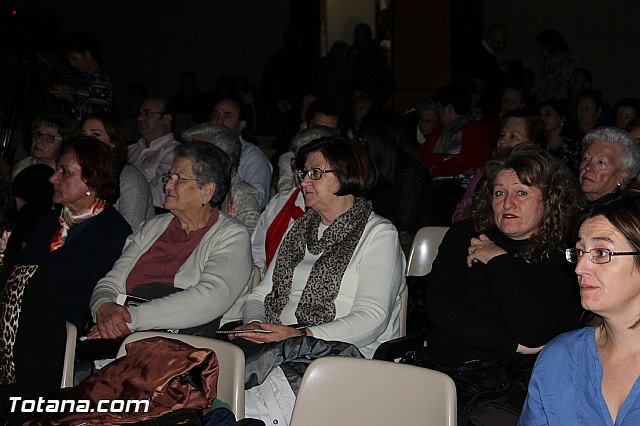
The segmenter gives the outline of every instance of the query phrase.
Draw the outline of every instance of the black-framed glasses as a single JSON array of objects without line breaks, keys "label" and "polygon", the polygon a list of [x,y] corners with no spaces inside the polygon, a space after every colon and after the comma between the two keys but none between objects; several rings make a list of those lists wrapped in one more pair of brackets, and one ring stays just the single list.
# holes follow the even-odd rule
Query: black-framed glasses
[{"label": "black-framed glasses", "polygon": [[306,174],[311,180],[318,180],[322,178],[325,173],[334,173],[336,170],[324,170],[318,167],[313,167],[307,170],[303,169],[298,171],[298,177],[301,183]]},{"label": "black-framed glasses", "polygon": [[146,117],[152,115],[165,115],[168,113],[160,111],[144,110],[140,110],[138,113],[138,117],[142,116]]},{"label": "black-framed glasses", "polygon": [[36,130],[32,130],[32,139],[35,140],[41,140],[47,143],[52,143],[56,141],[57,140],[62,141],[62,137],[57,136],[49,134],[42,133]]},{"label": "black-framed glasses", "polygon": [[[607,249],[601,248],[595,248],[586,252],[589,256],[591,262],[595,264],[603,264],[611,262],[611,256],[632,255],[640,255],[640,251],[626,252],[613,252]],[[567,261],[571,263],[577,263],[585,252],[586,251],[576,248],[569,248],[565,250],[565,256]]]},{"label": "black-framed glasses", "polygon": [[174,185],[178,183],[178,182],[195,181],[198,179],[194,178],[186,178],[177,173],[172,173],[166,172],[168,173],[163,173],[161,177],[162,179],[163,184],[165,184],[169,182],[173,183]]}]

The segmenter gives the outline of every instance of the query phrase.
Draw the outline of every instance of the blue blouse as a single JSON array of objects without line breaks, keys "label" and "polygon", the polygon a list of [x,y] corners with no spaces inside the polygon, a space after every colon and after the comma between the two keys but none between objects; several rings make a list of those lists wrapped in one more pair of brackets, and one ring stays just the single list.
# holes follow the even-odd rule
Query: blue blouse
[{"label": "blue blouse", "polygon": [[640,425],[640,381],[637,379],[619,411],[615,423],[613,422],[602,392],[602,383],[603,369],[595,343],[595,328],[588,327],[560,335],[545,346],[538,357],[528,389],[528,395],[519,422],[519,426],[550,425],[610,425],[623,426]]}]

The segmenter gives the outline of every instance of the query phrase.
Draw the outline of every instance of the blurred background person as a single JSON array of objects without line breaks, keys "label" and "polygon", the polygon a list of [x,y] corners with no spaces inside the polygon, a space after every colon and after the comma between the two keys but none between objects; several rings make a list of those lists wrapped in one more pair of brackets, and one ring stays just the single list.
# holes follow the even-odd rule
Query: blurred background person
[{"label": "blurred background person", "polygon": [[540,103],[537,108],[538,114],[543,119],[547,140],[547,149],[553,156],[557,158],[570,168],[574,175],[578,176],[581,160],[582,151],[579,143],[575,142],[567,135],[571,126],[567,124],[568,118],[563,101],[553,99],[549,99]]},{"label": "blurred background person", "polygon": [[144,221],[154,216],[155,212],[150,185],[143,174],[134,166],[127,163],[127,149],[124,143],[121,130],[111,116],[106,114],[89,115],[82,125],[81,135],[92,137],[109,146],[119,173],[119,188],[120,194],[114,206],[134,230]]}]

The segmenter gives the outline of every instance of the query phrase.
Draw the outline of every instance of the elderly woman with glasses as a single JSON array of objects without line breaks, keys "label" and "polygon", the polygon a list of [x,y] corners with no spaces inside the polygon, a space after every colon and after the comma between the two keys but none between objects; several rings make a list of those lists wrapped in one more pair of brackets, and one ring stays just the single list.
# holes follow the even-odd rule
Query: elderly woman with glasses
[{"label": "elderly woman with glasses", "polygon": [[32,134],[31,155],[21,160],[13,166],[12,173],[12,179],[16,177],[21,171],[30,166],[36,164],[45,164],[55,171],[56,167],[56,163],[60,154],[60,148],[63,141],[68,140],[78,133],[78,129],[76,124],[65,116],[59,115],[46,115],[35,118],[32,124]]},{"label": "elderly woman with glasses", "polygon": [[[506,379],[493,382],[481,380],[486,372],[498,372],[496,367],[502,364],[507,371],[527,372],[520,364],[534,361],[520,356],[537,352],[540,347],[559,334],[577,326],[579,317],[575,278],[567,267],[562,249],[566,248],[574,215],[582,205],[580,192],[570,171],[545,150],[532,144],[521,144],[510,150],[496,154],[486,165],[485,178],[474,197],[472,219],[456,223],[445,235],[430,273],[426,278],[426,306],[431,325],[428,335],[427,357],[430,364],[450,374],[455,379],[466,379],[465,383],[456,381],[461,414],[466,404],[479,396],[478,389],[491,392]],[[518,394],[520,405],[525,397]]]},{"label": "elderly woman with glasses", "polygon": [[[176,158],[169,172],[162,176],[166,197],[164,205],[170,212],[148,220],[128,239],[122,254],[112,269],[96,286],[91,299],[91,309],[96,325],[89,333],[90,338],[118,338],[135,331],[157,329],[176,329],[183,333],[213,336],[221,323],[240,319],[242,306],[248,292],[252,269],[249,232],[242,224],[220,212],[220,205],[228,190],[231,168],[230,158],[219,148],[206,142],[189,142],[178,146],[175,151]],[[120,294],[129,294],[152,300],[135,306],[118,305],[117,300]]]},{"label": "elderly woman with glasses", "polygon": [[563,334],[547,344],[538,357],[529,385],[528,394],[520,420],[521,425],[542,425],[588,424],[631,425],[640,424],[640,282],[640,193],[625,191],[602,197],[583,215],[576,246],[566,251],[567,261],[577,264],[575,270],[578,279],[582,306],[592,314],[590,326]]}]

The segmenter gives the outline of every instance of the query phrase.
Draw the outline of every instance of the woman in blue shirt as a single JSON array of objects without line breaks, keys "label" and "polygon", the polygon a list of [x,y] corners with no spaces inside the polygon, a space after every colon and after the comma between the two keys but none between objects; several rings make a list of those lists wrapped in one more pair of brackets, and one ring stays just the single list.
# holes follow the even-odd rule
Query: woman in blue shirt
[{"label": "woman in blue shirt", "polygon": [[548,344],[539,355],[529,386],[528,394],[519,425],[566,425],[571,424],[640,425],[640,386],[638,379],[640,369],[640,192],[625,191],[603,198],[594,204],[584,216],[575,248],[567,250],[566,257],[569,262],[576,263],[582,306],[593,314],[592,326],[561,335]]}]

